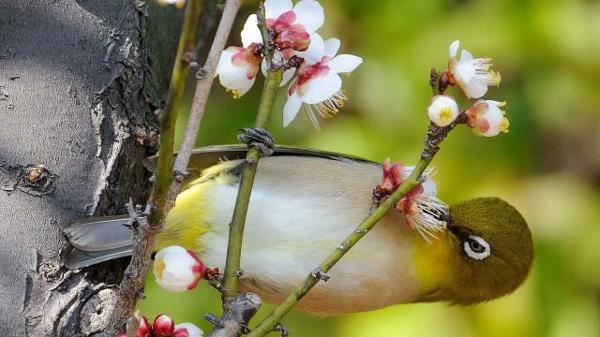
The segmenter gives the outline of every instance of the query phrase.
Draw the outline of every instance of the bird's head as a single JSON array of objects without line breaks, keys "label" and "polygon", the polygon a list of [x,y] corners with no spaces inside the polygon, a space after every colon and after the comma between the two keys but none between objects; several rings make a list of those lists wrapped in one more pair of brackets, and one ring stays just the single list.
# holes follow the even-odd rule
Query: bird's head
[{"label": "bird's head", "polygon": [[533,252],[531,233],[524,218],[513,206],[498,198],[477,198],[450,206],[450,217],[446,232],[438,243],[433,243],[435,253],[433,257],[438,260],[435,264],[441,269],[434,278],[429,271],[430,288],[424,300],[442,300],[457,304],[471,304],[491,300],[509,294],[522,284],[528,274],[532,264]]}]

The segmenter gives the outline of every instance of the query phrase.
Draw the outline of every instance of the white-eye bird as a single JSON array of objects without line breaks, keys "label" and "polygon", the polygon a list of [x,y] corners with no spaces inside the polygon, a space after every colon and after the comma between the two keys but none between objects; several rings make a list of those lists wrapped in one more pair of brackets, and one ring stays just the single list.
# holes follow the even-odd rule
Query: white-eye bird
[{"label": "white-eye bird", "polygon": [[[323,314],[339,314],[372,310],[399,303],[443,301],[459,304],[469,304],[490,300],[510,293],[522,283],[530,270],[533,254],[531,234],[524,219],[514,207],[497,198],[478,198],[450,206],[446,230],[434,233],[437,238],[425,240],[418,232],[406,226],[404,215],[396,210],[390,211],[328,274],[329,282],[321,282],[296,306],[301,310]],[[274,155],[260,160],[251,196],[245,229],[241,265],[244,273],[240,280],[243,290],[254,292],[267,302],[279,303],[368,216],[372,205],[373,188],[381,182],[382,170],[379,164],[357,158],[324,152],[276,146]],[[175,207],[168,214],[163,232],[159,234],[156,250],[171,245],[179,245],[194,251],[206,265],[224,270],[229,228],[239,183],[239,177],[246,150],[244,146],[213,146],[195,150],[189,170],[196,177],[177,198]],[[127,217],[88,218],[71,224],[63,230],[74,247],[65,263],[72,269],[131,254],[131,232],[124,224]]]}]

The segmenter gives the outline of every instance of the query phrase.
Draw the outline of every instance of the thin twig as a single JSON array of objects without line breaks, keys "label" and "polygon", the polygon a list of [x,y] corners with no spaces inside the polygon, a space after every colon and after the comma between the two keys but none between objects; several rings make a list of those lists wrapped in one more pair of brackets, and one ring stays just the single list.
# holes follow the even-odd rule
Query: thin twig
[{"label": "thin twig", "polygon": [[[109,325],[105,330],[104,336],[113,336],[122,329],[127,320],[132,316],[137,301],[142,295],[156,233],[161,229],[164,206],[167,196],[167,189],[171,180],[173,141],[178,110],[181,104],[188,70],[183,57],[195,48],[198,23],[201,5],[200,0],[188,2],[185,10],[183,23],[169,89],[165,111],[159,116],[160,122],[160,130],[159,159],[155,182],[151,194],[151,203],[155,206],[150,219],[145,218],[146,214],[140,214],[136,211],[135,220],[141,220],[144,225],[134,228],[132,259],[125,272],[124,277],[119,287],[119,291],[115,308],[112,313]],[[133,207],[130,201],[128,208],[131,214]]]},{"label": "thin twig", "polygon": [[420,184],[420,177],[427,167],[439,149],[439,144],[458,123],[454,123],[449,126],[444,128],[440,128],[432,124],[429,127],[423,152],[420,159],[409,177],[399,186],[397,190],[380,204],[338,247],[344,247],[344,249],[337,248],[315,269],[306,277],[305,281],[292,291],[284,301],[266,318],[254,329],[246,337],[261,337],[271,332],[281,319],[320,281],[326,281],[330,278],[326,274],[345,254],[369,232],[387,212],[395,206],[400,199],[414,188]]},{"label": "thin twig", "polygon": [[208,56],[204,66],[196,73],[197,83],[190,114],[182,143],[176,158],[173,169],[174,179],[170,186],[166,206],[166,213],[173,206],[177,195],[181,189],[185,175],[187,174],[187,168],[192,150],[196,142],[197,135],[201,120],[203,116],[208,98],[213,82],[220,56],[226,44],[237,13],[241,4],[241,0],[227,0],[223,12],[219,25]]}]

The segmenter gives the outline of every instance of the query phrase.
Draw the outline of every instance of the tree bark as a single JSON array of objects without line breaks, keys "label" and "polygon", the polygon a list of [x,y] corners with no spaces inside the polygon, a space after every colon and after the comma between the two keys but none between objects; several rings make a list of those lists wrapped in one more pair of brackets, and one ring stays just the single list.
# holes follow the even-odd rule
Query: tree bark
[{"label": "tree bark", "polygon": [[19,0],[0,0],[0,336],[94,336],[102,330],[114,304],[115,286],[125,265],[123,261],[76,272],[67,271],[60,263],[60,255],[66,253],[68,246],[61,233],[61,224],[89,215],[122,213],[128,197],[141,204],[145,201],[150,177],[142,165],[142,159],[155,151],[157,136],[155,111],[161,107],[176,47],[180,13],[172,8],[166,9],[136,0],[55,0],[51,1]]}]

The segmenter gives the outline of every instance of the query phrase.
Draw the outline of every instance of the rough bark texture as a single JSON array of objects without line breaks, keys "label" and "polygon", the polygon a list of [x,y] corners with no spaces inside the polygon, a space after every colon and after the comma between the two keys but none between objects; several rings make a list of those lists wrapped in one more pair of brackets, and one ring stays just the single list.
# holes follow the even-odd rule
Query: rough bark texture
[{"label": "rough bark texture", "polygon": [[173,9],[164,9],[136,0],[55,0],[51,1],[19,0],[0,0],[0,336],[91,336],[101,331],[114,303],[114,286],[123,268],[117,263],[79,272],[65,271],[58,258],[68,248],[60,229],[61,224],[92,214],[112,214],[123,211],[128,196],[143,203],[148,185],[148,175],[141,164],[144,157],[155,150],[156,140],[155,109],[159,108],[174,55],[180,14]]}]

